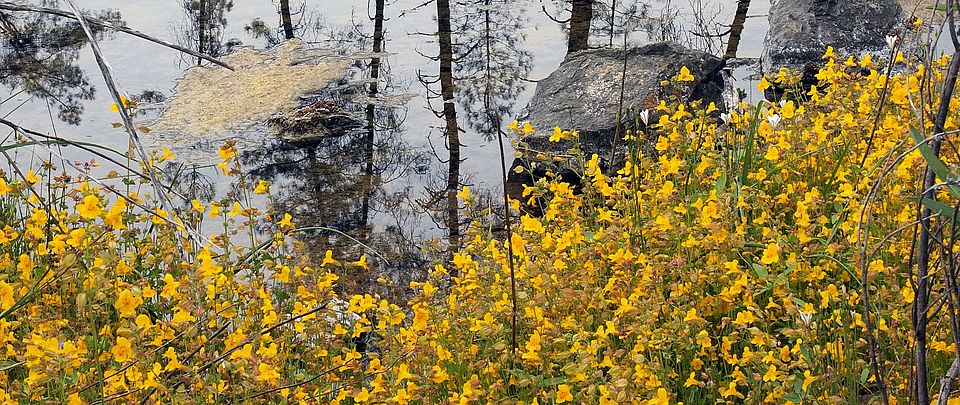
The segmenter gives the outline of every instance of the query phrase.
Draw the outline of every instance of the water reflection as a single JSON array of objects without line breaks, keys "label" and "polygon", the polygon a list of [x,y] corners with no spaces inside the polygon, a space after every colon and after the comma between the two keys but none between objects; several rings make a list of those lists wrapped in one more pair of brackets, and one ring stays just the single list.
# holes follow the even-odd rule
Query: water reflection
[{"label": "water reflection", "polygon": [[531,69],[532,55],[525,47],[522,29],[527,25],[528,20],[525,9],[517,9],[512,0],[482,0],[467,2],[458,2],[456,12],[452,13],[456,36],[452,51],[456,60],[455,71],[457,97],[463,110],[468,125],[475,131],[489,139],[493,139],[500,128],[500,117],[512,116],[518,95],[525,90]]},{"label": "water reflection", "polygon": [[[171,23],[178,25],[178,43],[211,55],[223,55],[240,42],[233,34],[259,47],[278,45],[291,38],[357,59],[346,79],[301,100],[301,104],[315,110],[341,113],[350,120],[333,126],[329,120],[307,120],[307,130],[294,142],[277,141],[274,133],[261,127],[244,134],[269,139],[265,144],[241,155],[253,178],[273,181],[272,209],[293,212],[299,225],[332,227],[384,254],[390,265],[342,235],[318,230],[301,238],[321,258],[329,247],[351,260],[366,252],[372,265],[371,271],[343,270],[344,286],[355,291],[377,291],[386,296],[401,297],[423,260],[423,235],[445,237],[438,251],[448,254],[459,245],[470,215],[456,195],[467,184],[475,194],[497,194],[500,174],[489,139],[495,138],[504,121],[515,119],[532,91],[531,72],[536,60],[536,78],[545,76],[561,61],[564,52],[594,47],[618,47],[669,39],[691,45],[692,31],[707,34],[714,25],[696,26],[696,20],[676,21],[682,8],[694,4],[720,5],[718,1],[660,0],[437,0],[372,0],[360,3],[324,3],[323,15],[306,10],[318,3],[301,0],[277,0],[272,3],[219,0],[179,0],[172,5],[154,7],[157,17],[136,28],[153,33],[164,32]],[[61,106],[61,115],[79,123],[84,102],[92,97],[94,90],[75,61],[84,38],[75,24],[36,14],[0,15],[4,44],[0,54],[0,79],[10,88],[32,88],[35,94]],[[217,177],[206,178],[188,166],[170,166],[167,174],[176,191],[188,199],[215,199]],[[739,32],[736,21],[745,21],[748,2],[741,0],[728,46],[735,49]],[[399,95],[411,92],[425,95],[410,102],[410,123]],[[157,88],[156,79],[133,76],[134,88]],[[195,148],[215,152],[223,137],[206,139]],[[743,42],[749,46],[755,35],[743,33]],[[24,69],[23,64],[41,64],[40,68]],[[415,71],[424,87],[416,86]],[[384,276],[386,285],[373,281]],[[421,109],[435,113],[418,114]]]},{"label": "water reflection", "polygon": [[[223,42],[224,29],[228,22],[227,15],[233,8],[233,0],[183,0],[181,6],[184,12],[186,21],[178,32],[178,39],[179,45],[192,49],[209,56],[216,57],[221,56],[233,46],[238,44],[238,41]],[[203,60],[197,57],[196,64],[200,65]]]},{"label": "water reflection", "polygon": [[[87,43],[87,38],[78,22],[51,15],[36,13],[0,13],[0,82],[12,92],[24,91],[34,97],[47,101],[50,106],[55,109],[60,120],[72,125],[79,125],[84,108],[83,102],[94,98],[96,87],[90,83],[86,73],[77,63],[81,50]],[[123,25],[119,11],[100,11],[93,14],[98,18]],[[40,5],[56,9],[59,5],[59,0],[43,0]],[[92,26],[93,30],[100,40],[106,31],[102,27]]]},{"label": "water reflection", "polygon": [[[567,54],[590,48],[591,38],[602,39],[606,46],[614,46],[615,43],[620,43],[616,39],[640,30],[651,31],[650,37],[663,20],[654,19],[649,16],[650,10],[650,2],[638,0],[609,0],[605,1],[591,0],[554,0],[551,11],[545,5],[541,7],[541,11],[549,18],[555,22],[560,24],[567,34]],[[562,19],[564,15],[568,17]]]},{"label": "water reflection", "polygon": [[[298,37],[298,31],[303,31],[305,3],[301,2],[296,6],[298,7],[295,11],[291,6],[290,0],[280,0],[277,11],[280,18],[280,27],[279,31],[260,18],[256,18],[250,23],[244,27],[244,30],[256,39],[264,40],[269,48],[274,46],[286,39],[293,39]],[[294,23],[294,17],[298,19]],[[301,38],[304,33],[300,33]]]},{"label": "water reflection", "polygon": [[[377,292],[391,300],[404,301],[410,281],[420,277],[418,271],[426,263],[412,235],[418,215],[409,208],[410,189],[390,186],[397,179],[407,177],[424,165],[426,157],[404,141],[403,110],[389,102],[390,92],[395,91],[388,66],[381,59],[385,43],[384,0],[376,0],[376,10],[372,19],[374,32],[358,36],[356,41],[343,43],[342,53],[373,52],[367,62],[358,62],[347,79],[334,84],[303,101],[307,105],[318,103],[336,104],[342,113],[361,118],[361,128],[341,128],[294,143],[278,141],[242,153],[241,160],[255,180],[273,181],[271,206],[277,211],[291,213],[300,227],[326,227],[338,232],[322,229],[307,232],[298,238],[310,248],[317,265],[321,262],[328,248],[351,261],[365,253],[372,264],[369,270],[348,267],[341,272],[340,287],[352,292]],[[372,248],[376,254],[356,242]]]},{"label": "water reflection", "polygon": [[737,51],[740,43],[743,30],[745,25],[750,4],[750,0],[738,0],[737,8],[729,33],[729,38],[724,55],[724,59],[731,59],[737,57]]}]

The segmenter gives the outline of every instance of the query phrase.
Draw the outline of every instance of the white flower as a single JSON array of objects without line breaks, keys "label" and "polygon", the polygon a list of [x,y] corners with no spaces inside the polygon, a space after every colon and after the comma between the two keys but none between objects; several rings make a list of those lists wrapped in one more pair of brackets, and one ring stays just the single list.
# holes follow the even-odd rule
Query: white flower
[{"label": "white flower", "polygon": [[772,114],[767,117],[767,119],[768,123],[775,128],[778,127],[779,123],[781,122],[781,118],[782,117],[777,114]]},{"label": "white flower", "polygon": [[725,112],[720,114],[720,118],[725,124],[730,122],[731,116],[731,114],[727,112]]},{"label": "white flower", "polygon": [[644,125],[648,125],[649,115],[650,112],[649,109],[645,109],[639,113],[639,117],[644,124]]},{"label": "white flower", "polygon": [[893,50],[897,43],[898,37],[894,35],[887,35],[886,38],[886,42],[888,46],[891,50]]},{"label": "white flower", "polygon": [[805,326],[809,326],[812,319],[813,314],[812,310],[811,312],[799,311],[801,321],[802,321]]}]

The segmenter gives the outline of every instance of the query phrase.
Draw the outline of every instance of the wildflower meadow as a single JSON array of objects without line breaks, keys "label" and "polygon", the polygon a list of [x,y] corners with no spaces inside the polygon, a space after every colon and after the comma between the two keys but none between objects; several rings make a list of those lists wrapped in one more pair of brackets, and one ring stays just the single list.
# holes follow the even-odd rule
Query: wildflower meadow
[{"label": "wildflower meadow", "polygon": [[[425,279],[409,285],[417,292],[409,302],[394,303],[370,294],[352,294],[337,287],[341,271],[367,271],[378,264],[373,252],[357,258],[328,251],[321,263],[309,261],[295,217],[256,206],[254,199],[270,194],[270,183],[248,181],[231,143],[219,148],[219,174],[234,185],[227,198],[180,207],[166,202],[141,172],[96,177],[49,160],[28,168],[11,165],[0,178],[0,394],[4,403],[316,403],[357,404],[510,403],[514,404],[907,403],[918,386],[935,396],[957,356],[956,223],[960,192],[956,184],[958,97],[939,98],[952,61],[945,57],[926,65],[900,54],[884,65],[870,58],[837,60],[829,50],[815,86],[800,85],[798,75],[785,71],[758,82],[761,92],[772,86],[787,90],[781,101],[742,102],[724,109],[669,96],[637,120],[640,129],[626,132],[625,167],[606,171],[599,156],[578,156],[576,145],[566,158],[522,155],[529,166],[559,163],[577,172],[583,184],[570,184],[549,173],[509,202],[509,235],[479,215],[463,236],[464,246],[447,260],[438,259]],[[576,131],[537,128],[535,122],[511,124],[522,148],[524,134],[544,130],[576,144]],[[153,154],[143,171],[172,156],[164,150]],[[466,208],[479,203],[466,188],[458,196]],[[672,80],[680,86],[694,78],[685,67]],[[927,251],[925,275],[916,270],[920,248]],[[949,103],[941,129],[934,117],[943,102]],[[917,373],[917,346],[924,348],[924,374]],[[935,243],[917,247],[921,226]]]}]

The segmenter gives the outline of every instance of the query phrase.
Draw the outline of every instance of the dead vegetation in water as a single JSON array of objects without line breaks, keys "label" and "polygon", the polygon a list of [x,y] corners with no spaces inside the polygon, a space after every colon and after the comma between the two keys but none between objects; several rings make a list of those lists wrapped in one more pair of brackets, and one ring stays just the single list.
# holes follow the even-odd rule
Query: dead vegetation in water
[{"label": "dead vegetation in water", "polygon": [[223,61],[235,67],[236,72],[218,67],[197,67],[189,69],[175,88],[175,97],[170,100],[169,107],[155,125],[155,129],[194,135],[219,134],[262,122],[278,112],[296,109],[301,96],[322,87],[342,77],[350,61],[328,51],[305,49],[299,40],[290,40],[268,51],[260,51],[244,48],[224,57]]}]

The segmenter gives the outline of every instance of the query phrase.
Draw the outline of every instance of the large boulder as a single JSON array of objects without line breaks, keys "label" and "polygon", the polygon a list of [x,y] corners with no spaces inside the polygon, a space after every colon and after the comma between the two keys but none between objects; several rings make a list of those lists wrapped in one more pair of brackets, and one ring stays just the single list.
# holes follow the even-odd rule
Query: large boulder
[{"label": "large boulder", "polygon": [[[528,119],[539,131],[525,139],[525,147],[533,151],[562,152],[569,148],[570,142],[552,142],[548,140],[554,127],[579,131],[582,150],[589,157],[595,152],[605,159],[611,155],[620,98],[625,56],[626,70],[623,92],[623,115],[621,131],[635,127],[641,110],[653,108],[669,94],[678,94],[686,101],[701,99],[708,102],[713,101],[722,109],[723,79],[722,70],[725,64],[722,59],[706,53],[685,48],[675,43],[665,42],[628,49],[625,55],[623,50],[607,48],[580,51],[568,56],[554,72],[537,84],[535,92],[528,106]],[[683,87],[663,86],[661,82],[675,77],[684,65],[694,77],[693,81],[683,83]]]},{"label": "large boulder", "polygon": [[762,66],[765,73],[775,73],[782,67],[807,73],[818,70],[822,62],[821,58],[828,46],[832,46],[838,57],[857,56],[867,53],[884,54],[887,46],[886,39],[902,23],[903,11],[897,0],[775,0],[769,11],[769,29],[765,39],[762,57]]}]

